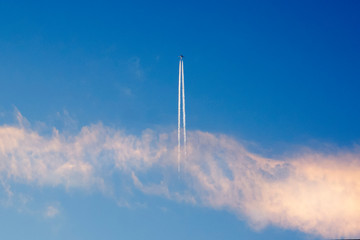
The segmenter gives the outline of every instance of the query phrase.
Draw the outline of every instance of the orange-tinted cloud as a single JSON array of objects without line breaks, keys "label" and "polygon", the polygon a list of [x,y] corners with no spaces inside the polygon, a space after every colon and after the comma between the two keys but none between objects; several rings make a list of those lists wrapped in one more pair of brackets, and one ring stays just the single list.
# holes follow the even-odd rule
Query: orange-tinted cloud
[{"label": "orange-tinted cloud", "polygon": [[[42,136],[37,131],[21,126],[0,126],[0,172],[1,183],[10,195],[12,190],[7,186],[13,182],[25,184],[36,184],[40,186],[62,186],[66,188],[80,188],[95,189],[106,192],[111,191],[107,176],[116,170],[126,174],[133,182],[133,186],[147,194],[161,195],[167,198],[234,212],[256,229],[261,229],[269,224],[285,228],[294,229],[328,238],[351,237],[360,237],[360,153],[355,150],[338,151],[333,153],[323,153],[315,151],[299,151],[291,156],[278,159],[271,159],[252,153],[237,141],[224,135],[216,135],[199,131],[189,132],[188,141],[188,156],[182,160],[182,177],[185,187],[179,190],[167,183],[178,176],[164,173],[171,171],[175,174],[177,167],[176,134],[157,134],[148,130],[138,137],[98,124],[83,127],[78,134],[68,136],[61,134],[56,130],[49,136]],[[140,176],[154,168],[168,177],[159,182],[142,182]]]}]

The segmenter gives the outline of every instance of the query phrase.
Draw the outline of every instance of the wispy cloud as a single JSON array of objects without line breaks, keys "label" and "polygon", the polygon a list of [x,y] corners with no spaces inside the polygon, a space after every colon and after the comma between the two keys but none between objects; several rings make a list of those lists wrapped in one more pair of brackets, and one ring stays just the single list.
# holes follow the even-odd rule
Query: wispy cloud
[{"label": "wispy cloud", "polygon": [[[31,184],[56,187],[95,189],[107,193],[111,192],[111,181],[108,177],[113,171],[119,171],[123,177],[128,177],[133,183],[133,187],[147,194],[160,195],[176,201],[184,201],[193,204],[206,206],[217,209],[225,209],[234,213],[254,227],[260,229],[270,224],[285,228],[296,229],[307,233],[329,238],[348,237],[360,237],[360,153],[359,149],[347,150],[338,150],[332,153],[304,150],[300,150],[291,156],[285,156],[280,159],[271,159],[252,153],[236,140],[224,135],[219,135],[198,131],[188,132],[188,158],[183,161],[181,181],[182,187],[175,186],[172,182],[179,179],[176,173],[177,164],[176,157],[176,133],[156,133],[150,130],[144,131],[141,136],[128,135],[122,131],[97,124],[83,127],[80,132],[73,135],[60,134],[55,128],[50,136],[44,136],[22,123],[24,118],[18,114],[19,125],[13,126],[6,125],[0,126],[0,178],[6,192],[12,193],[9,187],[12,183]],[[148,182],[145,174],[157,174],[164,177],[159,182]],[[59,212],[51,207],[48,212],[54,216]]]},{"label": "wispy cloud", "polygon": [[44,213],[44,217],[47,218],[53,218],[57,216],[60,212],[59,208],[57,206],[53,205],[48,205],[50,206],[47,206]]},{"label": "wispy cloud", "polygon": [[145,76],[143,66],[142,68],[141,62],[139,57],[132,57],[129,61],[129,69],[130,71],[137,80],[143,80]]}]

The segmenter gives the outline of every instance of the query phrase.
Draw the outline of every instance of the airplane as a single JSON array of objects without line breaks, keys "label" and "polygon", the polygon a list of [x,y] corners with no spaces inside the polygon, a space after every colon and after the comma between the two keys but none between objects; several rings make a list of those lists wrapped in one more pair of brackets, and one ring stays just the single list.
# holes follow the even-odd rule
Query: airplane
[{"label": "airplane", "polygon": [[182,55],[181,55],[179,56],[181,60],[184,56]]}]

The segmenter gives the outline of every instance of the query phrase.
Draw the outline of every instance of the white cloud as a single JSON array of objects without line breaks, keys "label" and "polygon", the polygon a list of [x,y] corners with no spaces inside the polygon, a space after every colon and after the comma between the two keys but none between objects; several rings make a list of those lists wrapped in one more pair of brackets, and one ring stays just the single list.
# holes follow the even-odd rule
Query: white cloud
[{"label": "white cloud", "polygon": [[57,206],[50,205],[49,207],[48,205],[45,211],[44,216],[47,218],[53,218],[57,216],[60,212]]},{"label": "white cloud", "polygon": [[[55,128],[51,136],[43,136],[23,124],[19,126],[0,126],[0,177],[6,192],[11,192],[10,183],[35,184],[42,186],[62,186],[66,188],[96,189],[105,192],[111,191],[108,176],[115,171],[121,172],[123,177],[127,177],[132,180],[133,186],[146,194],[160,195],[178,201],[182,201],[218,209],[225,209],[236,214],[255,228],[262,228],[269,224],[285,228],[295,229],[328,238],[353,237],[360,237],[360,152],[356,150],[339,151],[329,154],[313,151],[300,151],[292,156],[279,159],[269,159],[250,152],[237,141],[224,135],[216,135],[199,131],[188,132],[188,157],[183,162],[181,179],[184,185],[181,189],[170,183],[178,179],[176,158],[176,135],[172,133],[168,134],[159,134],[147,129],[140,137],[126,134],[122,131],[106,127],[100,124],[83,127],[79,133],[71,136],[60,134]],[[162,180],[150,183],[145,176],[149,172],[163,176]],[[48,216],[55,216],[59,212],[57,206],[49,206],[46,212]],[[24,122],[19,114],[19,121]]]}]

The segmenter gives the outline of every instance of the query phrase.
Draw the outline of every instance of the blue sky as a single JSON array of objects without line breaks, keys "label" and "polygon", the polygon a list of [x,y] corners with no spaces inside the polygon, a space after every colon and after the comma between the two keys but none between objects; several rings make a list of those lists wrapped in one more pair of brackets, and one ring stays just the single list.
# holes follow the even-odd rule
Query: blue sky
[{"label": "blue sky", "polygon": [[[133,1],[110,2],[78,1],[47,2],[1,1],[0,6],[0,127],[1,187],[0,222],[4,228],[0,236],[7,239],[175,239],[301,239],[329,237],[360,237],[359,227],[342,227],[337,233],[326,219],[340,219],[358,221],[359,209],[355,203],[360,198],[359,181],[355,177],[360,171],[359,137],[360,107],[358,94],[360,74],[360,3],[356,1],[302,1],[298,3],[283,1],[209,1],[205,2]],[[177,86],[179,53],[184,55],[187,125],[192,153],[181,177],[177,177],[173,162],[174,132],[177,126]],[[293,207],[302,198],[313,200],[304,203],[302,211],[296,212]],[[328,197],[336,193],[340,195],[328,203]],[[349,202],[342,201],[341,194],[347,194]],[[325,207],[311,214],[305,214],[317,209],[318,204]],[[247,177],[245,169],[254,172]],[[327,208],[336,210],[326,215]]]}]

